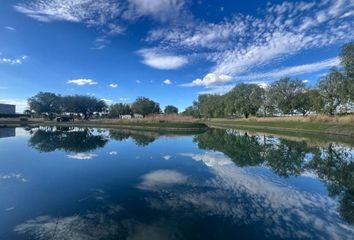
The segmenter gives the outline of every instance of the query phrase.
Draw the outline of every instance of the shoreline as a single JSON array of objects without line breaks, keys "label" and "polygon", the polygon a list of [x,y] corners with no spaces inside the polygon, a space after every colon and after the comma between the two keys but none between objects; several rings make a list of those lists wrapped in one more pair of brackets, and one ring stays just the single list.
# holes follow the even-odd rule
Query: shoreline
[{"label": "shoreline", "polygon": [[272,122],[258,121],[232,120],[228,120],[210,120],[205,122],[209,127],[213,128],[229,128],[255,130],[261,130],[270,132],[287,133],[304,134],[319,135],[332,135],[348,137],[354,139],[354,124],[337,124],[333,123],[313,122],[307,122],[285,121]]},{"label": "shoreline", "polygon": [[74,127],[87,127],[98,128],[121,129],[143,130],[148,131],[165,131],[174,132],[172,131],[181,132],[191,132],[207,130],[208,128],[207,124],[198,122],[143,122],[145,121],[137,122],[119,122],[109,123],[94,121],[87,121],[68,122],[64,123],[62,122],[40,121],[33,120],[25,121],[4,120],[0,119],[0,127],[23,127],[28,126],[32,127],[41,126],[51,126]]}]

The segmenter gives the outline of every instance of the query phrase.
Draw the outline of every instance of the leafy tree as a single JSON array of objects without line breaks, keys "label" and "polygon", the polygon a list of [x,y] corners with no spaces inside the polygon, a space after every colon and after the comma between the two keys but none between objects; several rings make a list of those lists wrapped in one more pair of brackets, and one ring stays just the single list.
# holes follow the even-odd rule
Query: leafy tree
[{"label": "leafy tree", "polygon": [[198,109],[197,104],[195,101],[193,105],[186,108],[184,112],[182,112],[182,115],[185,116],[189,116],[196,117],[194,118],[200,117]]},{"label": "leafy tree", "polygon": [[120,117],[122,115],[128,115],[132,113],[132,111],[129,105],[128,104],[118,103],[116,104],[112,104],[109,108],[109,116],[112,117]]},{"label": "leafy tree", "polygon": [[39,93],[32,97],[27,100],[30,110],[35,112],[37,114],[42,114],[46,113],[47,114],[56,113],[60,113],[62,112],[61,103],[61,96],[53,93],[47,92],[39,92]]},{"label": "leafy tree", "polygon": [[301,113],[304,116],[312,109],[310,96],[308,92],[300,92],[296,94],[293,101],[294,101],[294,106],[296,110],[297,111]]},{"label": "leafy tree", "polygon": [[262,105],[263,95],[264,90],[256,84],[239,84],[227,94],[226,98],[227,112],[231,114],[237,113],[242,114],[247,118],[251,115],[255,115],[261,106]]},{"label": "leafy tree", "polygon": [[329,74],[328,74],[322,78],[318,84],[318,86],[319,92],[325,103],[323,111],[328,114],[333,115],[337,112],[337,108],[343,103],[343,77],[342,73],[337,70],[336,68],[332,68]]},{"label": "leafy tree", "polygon": [[134,103],[132,105],[132,109],[133,113],[140,114],[144,116],[146,116],[150,114],[156,114],[161,113],[161,109],[160,108],[159,103],[153,101],[148,98],[144,97],[138,97]]},{"label": "leafy tree", "polygon": [[353,80],[354,78],[354,44],[352,41],[351,43],[345,44],[342,48],[340,56],[342,66],[343,66],[345,71],[345,75]]},{"label": "leafy tree", "polygon": [[319,113],[323,112],[323,111],[325,104],[324,100],[321,95],[318,89],[314,88],[316,89],[311,89],[307,91],[307,93],[309,97],[310,102],[311,110],[317,112],[315,113]]},{"label": "leafy tree", "polygon": [[225,110],[224,100],[223,96],[210,94],[205,94],[203,95],[199,95],[197,103],[197,106],[199,114],[203,117],[209,118],[214,117],[223,117],[224,115],[224,108]]},{"label": "leafy tree", "polygon": [[165,107],[164,112],[166,114],[178,114],[178,108],[174,106],[170,105],[169,105]]},{"label": "leafy tree", "polygon": [[271,84],[270,91],[269,90],[270,97],[272,100],[274,104],[282,113],[287,114],[292,114],[295,112],[296,108],[296,101],[295,96],[300,93],[304,92],[305,88],[305,84],[301,80],[297,79],[293,80],[288,77],[285,77]]},{"label": "leafy tree", "polygon": [[106,103],[102,100],[97,99],[96,97],[81,95],[76,95],[72,96],[68,96],[62,97],[62,100],[63,108],[65,112],[78,113],[83,114],[85,119],[89,119],[93,114],[95,112],[100,112],[105,111],[107,107]]},{"label": "leafy tree", "polygon": [[340,55],[341,63],[344,69],[344,78],[343,91],[344,97],[348,104],[353,103],[354,99],[354,43],[348,43],[343,46]]}]

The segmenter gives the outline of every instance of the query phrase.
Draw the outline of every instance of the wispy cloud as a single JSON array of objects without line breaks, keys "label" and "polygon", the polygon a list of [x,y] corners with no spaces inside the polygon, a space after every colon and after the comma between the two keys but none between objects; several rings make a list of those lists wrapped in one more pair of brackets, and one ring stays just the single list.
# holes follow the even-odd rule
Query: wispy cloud
[{"label": "wispy cloud", "polygon": [[185,0],[128,0],[129,4],[128,9],[124,14],[124,17],[128,19],[135,19],[141,17],[147,16],[160,21],[165,21],[177,18],[182,12],[183,8],[185,5]]},{"label": "wispy cloud", "polygon": [[14,27],[8,26],[4,26],[4,28],[11,31],[15,31],[16,29]]},{"label": "wispy cloud", "polygon": [[87,153],[78,153],[74,154],[70,154],[66,156],[69,158],[79,160],[89,160],[95,157],[97,157],[97,154]]},{"label": "wispy cloud", "polygon": [[63,21],[82,23],[89,27],[94,27],[104,31],[105,34],[116,34],[122,32],[116,30],[121,28],[118,18],[121,14],[123,9],[119,1],[109,0],[35,0],[24,3],[14,5],[14,7],[17,11],[27,15],[27,16],[42,22]]},{"label": "wispy cloud", "polygon": [[2,54],[0,52],[0,64],[18,65],[22,64],[25,59],[26,61],[27,57],[26,55],[21,56],[23,57],[17,58],[11,58],[1,57]]},{"label": "wispy cloud", "polygon": [[95,85],[99,83],[91,79],[75,79],[73,80],[68,80],[67,83],[72,84],[79,85],[77,86],[90,85]]},{"label": "wispy cloud", "polygon": [[295,76],[303,74],[310,73],[318,72],[322,70],[337,66],[340,64],[340,60],[337,57],[329,59],[313,63],[300,65],[277,69],[269,72],[260,73],[243,76],[236,77],[237,80],[273,80],[281,77],[288,76]]},{"label": "wispy cloud", "polygon": [[[190,24],[164,27],[151,30],[147,38],[148,42],[158,44],[160,48],[179,50],[184,52],[188,51],[201,58],[205,58],[214,65],[204,77],[188,84],[192,86],[207,86],[205,79],[211,75],[218,76],[226,75],[234,78],[256,72],[265,67],[270,67],[295,55],[310,49],[317,49],[327,46],[353,40],[352,34],[347,34],[354,31],[352,14],[354,7],[353,1],[347,0],[336,1],[328,0],[328,1],[296,2],[284,2],[280,4],[267,4],[257,16],[238,14],[217,23],[211,23],[203,21],[195,21]],[[228,82],[221,78],[216,78],[216,83],[224,84]],[[289,69],[296,72],[296,69]]]},{"label": "wispy cloud", "polygon": [[188,63],[188,59],[184,56],[176,55],[165,53],[161,53],[156,49],[142,49],[137,52],[143,57],[143,63],[149,66],[157,69],[166,70],[176,69],[181,67],[187,64]]}]

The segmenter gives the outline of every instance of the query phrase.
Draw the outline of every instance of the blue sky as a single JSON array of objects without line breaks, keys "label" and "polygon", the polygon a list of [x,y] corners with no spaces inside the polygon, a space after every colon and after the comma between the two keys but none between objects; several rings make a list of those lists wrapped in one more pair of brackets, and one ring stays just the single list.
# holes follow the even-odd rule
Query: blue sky
[{"label": "blue sky", "polygon": [[312,85],[330,68],[339,64],[338,55],[341,45],[354,39],[354,4],[353,0],[297,1],[226,1],[159,0],[1,0],[0,11],[0,102],[17,104],[17,111],[22,111],[26,106],[26,99],[40,91],[49,91],[62,94],[86,94],[93,95],[108,102],[132,102],[137,96],[146,96],[161,103],[162,107],[168,104],[176,105],[181,110],[190,105],[202,93],[224,93],[240,82],[247,82],[265,85],[284,76],[298,77]]}]

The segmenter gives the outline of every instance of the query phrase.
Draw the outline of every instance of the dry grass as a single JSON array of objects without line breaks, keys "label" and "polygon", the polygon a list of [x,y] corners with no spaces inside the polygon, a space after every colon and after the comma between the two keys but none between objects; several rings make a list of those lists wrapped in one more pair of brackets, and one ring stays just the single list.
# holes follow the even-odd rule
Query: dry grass
[{"label": "dry grass", "polygon": [[174,114],[170,114],[172,115],[153,115],[146,117],[142,119],[135,118],[129,119],[117,119],[119,118],[113,119],[103,119],[91,120],[91,122],[108,123],[112,124],[117,123],[150,123],[169,122],[173,123],[188,122],[197,122],[198,120],[192,117],[185,116],[181,116]]},{"label": "dry grass", "polygon": [[235,121],[242,121],[261,122],[302,122],[306,123],[307,122],[315,123],[317,122],[322,123],[326,123],[347,124],[354,124],[354,115],[339,116],[317,115],[313,115],[309,116],[305,116],[307,117],[299,116],[275,117],[270,117],[266,118],[262,117],[251,117],[248,119],[235,119]]}]

